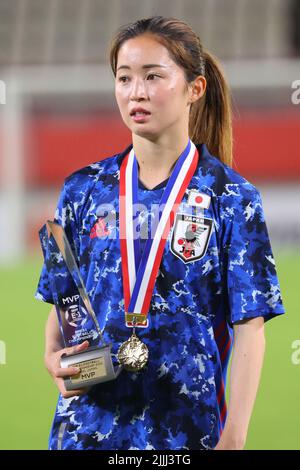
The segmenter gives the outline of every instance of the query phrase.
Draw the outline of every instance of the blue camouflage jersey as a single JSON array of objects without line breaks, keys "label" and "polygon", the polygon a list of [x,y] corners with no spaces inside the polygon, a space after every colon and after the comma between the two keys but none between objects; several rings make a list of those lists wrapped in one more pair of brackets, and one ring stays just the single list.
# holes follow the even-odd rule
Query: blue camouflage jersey
[{"label": "blue camouflage jersey", "polygon": [[[123,370],[116,380],[96,385],[85,396],[66,399],[59,397],[49,442],[50,449],[106,449],[113,450],[130,449],[169,450],[214,448],[219,439],[226,420],[225,388],[227,368],[233,340],[233,323],[262,315],[266,321],[284,312],[277,276],[259,191],[249,182],[235,171],[210,154],[206,145],[198,145],[199,163],[179,207],[176,219],[167,239],[150,306],[148,328],[137,328],[137,336],[149,347],[148,365],[137,374]],[[65,178],[54,219],[64,226],[77,254],[81,273],[106,341],[113,344],[112,352],[115,357],[120,345],[133,333],[125,324],[119,232],[119,181],[121,161],[131,149],[132,144],[124,152],[85,167]],[[150,190],[139,181],[138,198],[143,207],[139,214],[141,239],[148,237],[152,219],[165,187],[167,180]],[[35,297],[46,302],[53,303],[47,270],[44,264]],[[207,208],[198,208],[188,203],[191,196],[207,202]],[[103,211],[103,205],[107,205],[107,212]]]}]

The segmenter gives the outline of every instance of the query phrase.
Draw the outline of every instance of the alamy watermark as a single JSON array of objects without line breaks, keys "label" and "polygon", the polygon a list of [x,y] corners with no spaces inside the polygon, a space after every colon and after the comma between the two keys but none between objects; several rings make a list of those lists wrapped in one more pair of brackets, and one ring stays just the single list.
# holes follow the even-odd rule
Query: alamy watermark
[{"label": "alamy watermark", "polygon": [[6,345],[4,341],[0,341],[0,365],[5,365],[6,363]]},{"label": "alamy watermark", "polygon": [[300,363],[300,340],[294,340],[291,347],[294,351],[292,354],[291,358],[292,364],[297,365],[299,365]]},{"label": "alamy watermark", "polygon": [[0,104],[6,104],[6,85],[4,81],[0,80]]},{"label": "alamy watermark", "polygon": [[[132,204],[132,211],[130,217],[132,221],[131,227],[133,239],[148,239],[149,235],[153,240],[158,226],[161,222],[161,217],[166,205],[157,203],[151,204],[151,209],[149,214],[147,206],[139,203]],[[118,234],[117,214],[115,208],[112,204],[107,203],[99,205],[96,209],[96,215],[98,219],[91,232],[90,236],[92,239],[93,237],[114,239],[118,237],[121,239],[126,239],[128,235],[126,232],[124,224],[120,224],[120,228]],[[163,218],[165,225],[164,231],[161,235],[163,239],[167,239],[169,235],[168,235],[173,222],[173,219],[181,204],[175,203],[172,208],[168,217]],[[122,195],[119,202],[125,206],[125,199]]]},{"label": "alamy watermark", "polygon": [[291,100],[294,105],[299,105],[300,103],[300,80],[294,80],[292,83],[291,88],[296,90],[292,93],[291,97]]}]

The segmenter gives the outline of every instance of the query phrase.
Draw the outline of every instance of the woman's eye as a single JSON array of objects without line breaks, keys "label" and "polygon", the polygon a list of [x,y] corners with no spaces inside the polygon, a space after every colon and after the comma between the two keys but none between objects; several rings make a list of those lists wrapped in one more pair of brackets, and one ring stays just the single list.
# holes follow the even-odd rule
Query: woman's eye
[{"label": "woman's eye", "polygon": [[153,74],[149,74],[147,77],[148,80],[150,77],[151,81],[154,77],[159,77],[159,75]]},{"label": "woman's eye", "polygon": [[[118,81],[122,83],[127,83],[125,82],[129,81],[129,77],[127,76],[120,76],[118,79]],[[151,74],[147,75],[146,79],[148,80],[152,80],[159,77],[159,75],[155,74]]]}]

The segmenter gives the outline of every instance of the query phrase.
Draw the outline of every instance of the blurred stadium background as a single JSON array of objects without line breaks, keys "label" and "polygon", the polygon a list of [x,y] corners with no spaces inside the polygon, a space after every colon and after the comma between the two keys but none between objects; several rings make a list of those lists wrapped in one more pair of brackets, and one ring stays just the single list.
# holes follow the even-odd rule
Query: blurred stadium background
[{"label": "blurred stadium background", "polygon": [[47,218],[52,218],[61,185],[68,174],[81,167],[123,150],[130,143],[130,134],[121,122],[113,95],[113,77],[108,64],[109,40],[120,25],[155,14],[178,17],[188,22],[201,37],[205,47],[220,59],[232,90],[234,109],[234,167],[261,191],[287,315],[266,325],[267,349],[262,379],[248,436],[247,449],[300,449],[299,410],[300,382],[300,355],[293,349],[300,336],[298,289],[300,257],[300,30],[300,0],[163,0],[0,0],[0,319],[0,449],[45,449],[57,394],[43,366],[43,330],[49,307],[33,299],[42,261],[37,232]]}]

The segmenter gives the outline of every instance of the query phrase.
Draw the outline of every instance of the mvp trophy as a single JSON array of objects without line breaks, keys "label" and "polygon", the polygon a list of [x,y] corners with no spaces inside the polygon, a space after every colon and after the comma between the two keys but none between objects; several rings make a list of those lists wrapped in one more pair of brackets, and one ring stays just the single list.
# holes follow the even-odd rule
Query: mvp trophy
[{"label": "mvp trophy", "polygon": [[84,285],[81,274],[65,231],[62,226],[55,222],[49,221],[38,231],[40,239],[46,266],[49,275],[50,287],[58,318],[59,325],[65,347],[71,347],[88,339],[90,346],[85,351],[69,355],[64,354],[61,358],[61,367],[66,368],[71,366],[80,368],[79,374],[64,379],[66,390],[73,390],[91,386],[100,383],[116,379],[122,369],[120,365],[114,368],[111,355],[111,345],[104,342],[99,324]]}]

